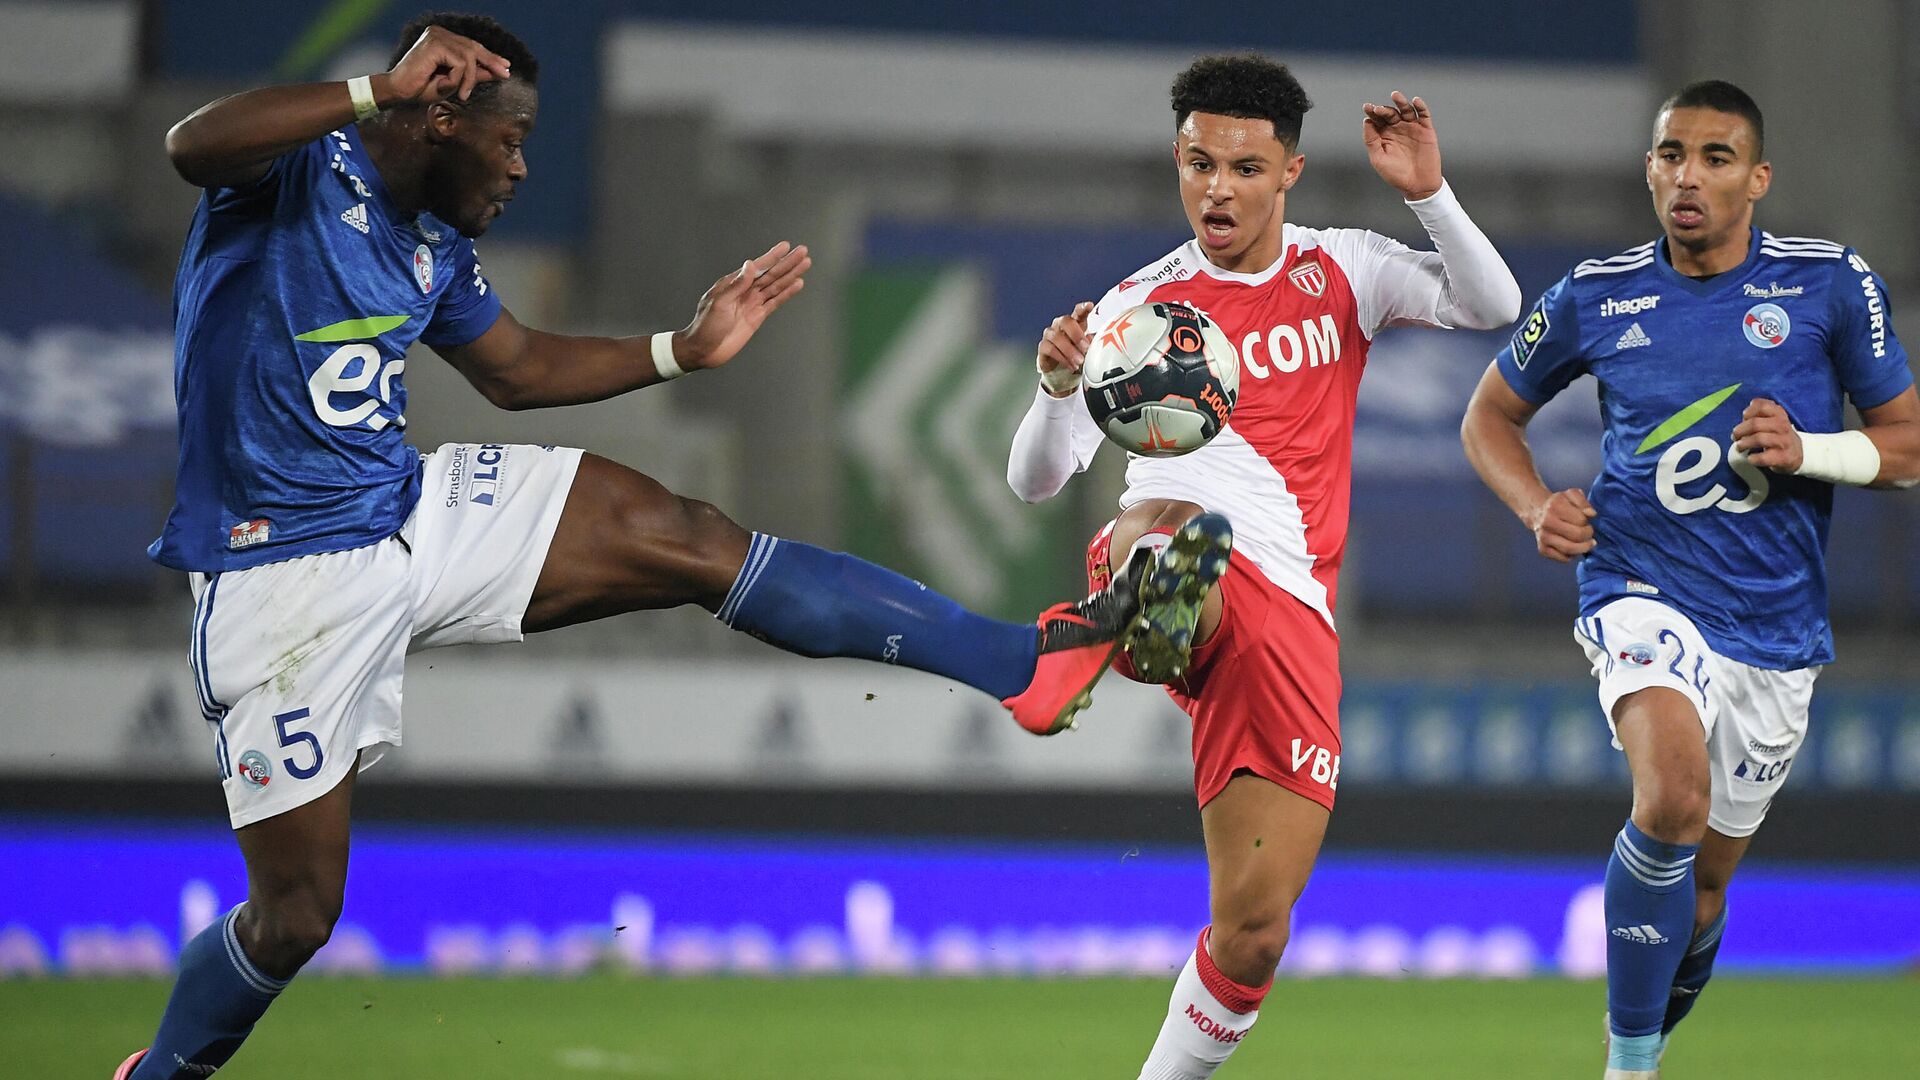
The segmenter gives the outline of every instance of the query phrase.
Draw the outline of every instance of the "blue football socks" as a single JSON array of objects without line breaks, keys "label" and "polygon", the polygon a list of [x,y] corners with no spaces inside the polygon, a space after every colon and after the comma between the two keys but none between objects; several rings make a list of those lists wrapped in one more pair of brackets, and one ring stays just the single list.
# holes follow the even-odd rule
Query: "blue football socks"
[{"label": "blue football socks", "polygon": [[1611,1030],[1608,1068],[1628,1070],[1653,1070],[1657,1064],[1663,1023],[1678,970],[1692,938],[1695,901],[1693,862],[1699,845],[1665,843],[1648,837],[1630,819],[1617,837],[1605,878],[1604,902],[1608,931],[1608,1001]]},{"label": "blue football socks", "polygon": [[1008,623],[979,616],[917,582],[856,557],[755,532],[742,570],[716,614],[722,622],[793,653],[811,657],[850,657],[896,664],[949,677],[1003,699],[1022,693],[1032,680],[1038,658],[1039,634],[1037,625]]},{"label": "blue football socks", "polygon": [[1727,920],[1727,908],[1723,906],[1721,912],[1711,924],[1694,936],[1674,978],[1661,1030],[1663,1035],[1669,1033],[1688,1015],[1710,978]]},{"label": "blue football socks", "polygon": [[133,1071],[129,1080],[199,1080],[230,1060],[258,1021],[288,982],[270,978],[259,971],[242,950],[233,925],[241,906],[237,906],[187,943],[180,952],[177,979],[149,1053]]}]

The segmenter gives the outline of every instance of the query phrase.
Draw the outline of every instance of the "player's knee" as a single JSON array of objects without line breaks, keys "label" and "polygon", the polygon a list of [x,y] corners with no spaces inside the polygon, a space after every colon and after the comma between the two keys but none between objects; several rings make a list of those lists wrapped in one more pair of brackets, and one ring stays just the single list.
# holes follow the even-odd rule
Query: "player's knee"
[{"label": "player's knee", "polygon": [[723,596],[737,569],[737,560],[729,561],[729,553],[745,547],[742,529],[713,505],[698,500],[675,497],[666,507],[655,501],[621,508],[618,535],[625,537],[624,555],[637,577],[654,581],[678,581],[691,586],[703,595],[717,588]]},{"label": "player's knee", "polygon": [[1649,836],[1666,843],[1698,844],[1705,834],[1710,806],[1710,792],[1706,785],[1684,781],[1649,784],[1637,798],[1633,816],[1636,825]]},{"label": "player's knee", "polygon": [[1281,959],[1289,940],[1289,919],[1286,910],[1275,912],[1261,912],[1215,921],[1209,934],[1209,950],[1217,967],[1235,981],[1248,985],[1261,985],[1270,978]]},{"label": "player's knee", "polygon": [[313,888],[292,890],[270,897],[256,897],[248,903],[249,926],[242,929],[249,953],[271,974],[290,973],[302,965],[327,944],[341,913],[342,899],[339,891]]}]

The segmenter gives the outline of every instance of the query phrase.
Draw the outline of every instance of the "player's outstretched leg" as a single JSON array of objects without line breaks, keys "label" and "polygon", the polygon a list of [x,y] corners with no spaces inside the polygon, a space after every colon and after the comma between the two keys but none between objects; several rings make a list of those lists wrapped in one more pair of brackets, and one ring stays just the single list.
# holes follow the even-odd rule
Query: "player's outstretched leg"
[{"label": "player's outstretched leg", "polygon": [[1254,1025],[1288,939],[1291,908],[1305,888],[1330,816],[1325,807],[1259,776],[1242,772],[1201,810],[1210,871],[1210,923],[1177,979],[1164,1022],[1140,1074],[1140,1080],[1200,1080],[1210,1076],[1232,1054]]},{"label": "player's outstretched leg", "polygon": [[903,576],[849,555],[745,530],[708,504],[681,498],[641,473],[588,454],[582,459],[523,623],[527,630],[547,629],[627,611],[699,604],[730,626],[791,652],[810,657],[851,657],[905,666],[956,679],[1002,700],[1024,728],[1047,735],[1069,726],[1137,615],[1139,580],[1123,573],[1111,588],[1079,602],[1052,607],[1034,623],[1017,624],[986,618]]},{"label": "player's outstretched leg", "polygon": [[236,832],[249,872],[249,897],[182,947],[176,980],[150,1050],[122,1074],[129,1080],[201,1080],[229,1060],[298,970],[325,944],[340,913],[346,875],[353,770],[327,795],[290,811],[241,828]]},{"label": "player's outstretched leg", "polygon": [[1671,992],[1694,934],[1696,917],[1694,861],[1706,829],[1710,786],[1704,731],[1694,704],[1678,691],[1652,686],[1621,698],[1615,707],[1615,727],[1634,777],[1634,812],[1616,838],[1606,875],[1604,903],[1608,929],[1608,997],[1609,1045],[1606,1080],[1653,1080],[1657,1074]]}]

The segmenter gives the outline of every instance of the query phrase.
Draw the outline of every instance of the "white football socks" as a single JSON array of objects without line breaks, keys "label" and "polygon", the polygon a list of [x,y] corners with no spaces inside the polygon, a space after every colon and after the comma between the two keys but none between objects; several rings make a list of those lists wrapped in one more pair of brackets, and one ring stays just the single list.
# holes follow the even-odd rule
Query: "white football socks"
[{"label": "white football socks", "polygon": [[1208,931],[1203,930],[1197,948],[1178,976],[1162,1028],[1139,1075],[1140,1080],[1206,1080],[1230,1056],[1258,1018],[1259,1004],[1272,984],[1249,988],[1220,974],[1207,950]]}]

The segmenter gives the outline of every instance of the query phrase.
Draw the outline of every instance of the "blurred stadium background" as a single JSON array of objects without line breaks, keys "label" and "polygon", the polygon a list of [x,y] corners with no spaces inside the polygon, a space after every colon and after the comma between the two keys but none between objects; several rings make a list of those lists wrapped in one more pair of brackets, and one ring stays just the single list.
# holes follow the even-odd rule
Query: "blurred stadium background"
[{"label": "blurred stadium background", "polygon": [[[1920,4],[1907,0],[1447,0],[1381,5],[1246,4],[1181,18],[1136,0],[916,7],[866,0],[834,3],[471,0],[524,37],[542,59],[542,111],[523,197],[479,247],[490,277],[522,321],[571,331],[640,332],[682,324],[711,279],[782,237],[813,246],[809,288],[725,371],[600,405],[546,413],[498,414],[428,353],[410,365],[413,439],[582,444],[717,504],[753,527],[851,548],[1010,618],[1080,589],[1083,539],[1110,515],[1122,461],[1115,451],[1052,505],[1023,507],[1004,485],[1005,447],[1032,388],[1032,344],[1046,321],[1165,251],[1185,234],[1168,162],[1167,83],[1197,52],[1254,47],[1291,62],[1313,97],[1292,221],[1368,227],[1421,243],[1417,224],[1364,162],[1357,105],[1400,87],[1433,102],[1449,178],[1534,296],[1578,258],[1611,253],[1655,235],[1639,164],[1656,101],[1690,78],[1730,77],[1762,103],[1776,175],[1762,225],[1856,244],[1886,277],[1909,345],[1920,276],[1912,171],[1920,161]],[[511,650],[424,653],[410,665],[406,749],[365,776],[347,915],[316,967],[345,975],[641,974],[1141,976],[1113,1070],[1136,1062],[1207,909],[1182,715],[1153,691],[1109,684],[1079,734],[1038,742],[967,691],[853,663],[797,664],[690,611],[560,631]],[[167,126],[212,97],[253,85],[383,70],[394,31],[418,6],[398,0],[0,0],[0,686],[0,1002],[99,1001],[39,978],[163,974],[179,941],[245,893],[185,661],[187,590],[143,555],[165,512],[174,464],[169,288],[193,198],[160,150]],[[1382,337],[1360,398],[1352,546],[1341,611],[1347,686],[1342,804],[1282,971],[1301,976],[1592,977],[1604,962],[1600,859],[1628,800],[1569,627],[1573,582],[1477,483],[1457,447],[1458,414],[1500,336],[1396,331]],[[1891,976],[1920,961],[1920,503],[1913,496],[1841,491],[1830,559],[1841,661],[1823,676],[1812,737],[1744,872],[1722,970],[1752,976]],[[1547,410],[1533,431],[1549,483],[1586,483],[1598,460],[1591,384]],[[580,1045],[522,1070],[682,1075],[623,1050]],[[164,986],[156,982],[121,1028],[146,1031]],[[801,1075],[724,1062],[686,1075]],[[816,1075],[936,1075],[927,1068],[835,1068]],[[1574,999],[1598,1020],[1600,992]]]}]

